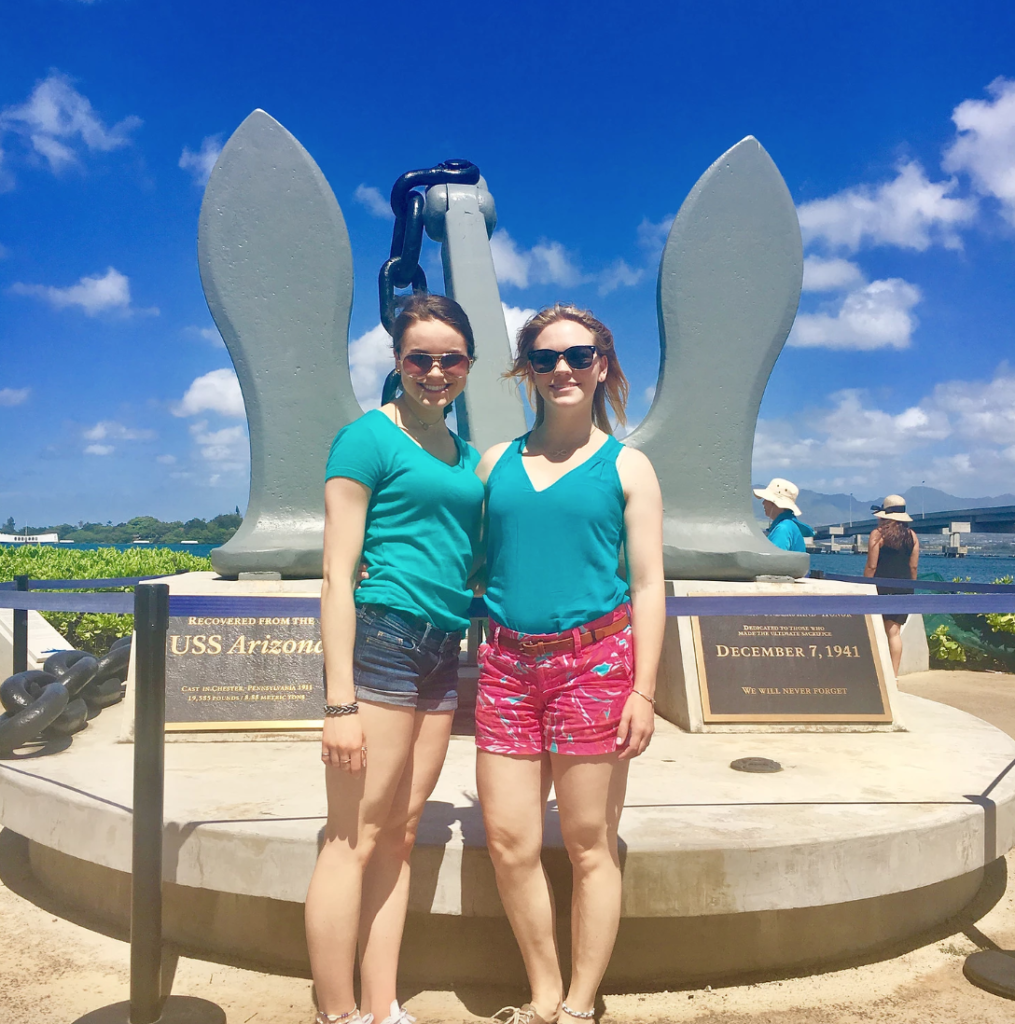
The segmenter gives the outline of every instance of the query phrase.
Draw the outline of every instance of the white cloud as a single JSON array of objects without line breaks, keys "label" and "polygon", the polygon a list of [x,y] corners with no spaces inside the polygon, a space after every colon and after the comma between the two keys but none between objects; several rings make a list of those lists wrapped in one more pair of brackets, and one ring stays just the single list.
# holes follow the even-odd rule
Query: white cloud
[{"label": "white cloud", "polygon": [[818,490],[864,489],[870,495],[902,490],[921,481],[955,494],[980,495],[1011,491],[1015,458],[1015,371],[1003,363],[991,380],[953,380],[940,383],[919,402],[896,411],[879,408],[866,392],[851,389],[830,394],[824,408],[805,410],[795,416],[778,420],[759,420],[754,446],[754,467],[757,477],[776,474],[788,476],[800,485]]},{"label": "white cloud", "polygon": [[235,470],[241,468],[244,462],[244,454],[246,450],[246,432],[244,427],[240,425],[209,431],[207,421],[201,421],[190,426],[190,433],[199,447],[201,458],[209,462],[223,464],[218,468]]},{"label": "white cloud", "polygon": [[388,202],[377,187],[360,184],[354,192],[354,199],[368,210],[375,217],[389,221],[394,219],[394,215]]},{"label": "white cloud", "polygon": [[176,456],[171,454],[163,454],[156,457],[156,462],[163,465],[174,465],[177,461]]},{"label": "white cloud", "polygon": [[628,287],[636,285],[642,278],[645,271],[641,268],[632,268],[622,259],[618,259],[608,268],[597,275],[599,283],[598,288],[598,295],[607,295],[621,287]]},{"label": "white cloud", "polygon": [[502,308],[513,358],[517,353],[517,335],[522,326],[536,313],[536,309],[528,308],[512,307],[502,302]]},{"label": "white cloud", "polygon": [[920,163],[910,162],[900,166],[894,179],[875,186],[861,185],[846,189],[830,197],[805,203],[797,209],[805,243],[821,243],[831,250],[857,251],[865,246],[888,245],[923,251],[938,242],[948,248],[962,248],[957,228],[969,224],[977,216],[976,200],[950,196],[957,186],[956,179],[931,183]]},{"label": "white cloud", "polygon": [[84,453],[89,455],[104,456],[111,454],[115,449],[113,445],[110,445],[94,443],[89,445],[84,448]]},{"label": "white cloud", "polygon": [[808,255],[804,261],[802,291],[807,292],[817,292],[836,291],[854,286],[864,281],[864,276],[856,263],[840,258],[825,259],[814,255]]},{"label": "white cloud", "polygon": [[200,149],[195,152],[185,145],[177,165],[182,169],[190,172],[196,185],[203,188],[207,183],[217,160],[222,150],[222,142],[221,135],[216,134],[203,139]]},{"label": "white cloud", "polygon": [[145,429],[129,428],[119,422],[106,420],[97,422],[93,427],[87,429],[82,432],[83,438],[90,441],[119,440],[150,440],[157,436],[155,430]]},{"label": "white cloud", "polygon": [[142,124],[139,118],[130,116],[108,128],[95,111],[89,100],[74,88],[71,78],[57,71],[51,71],[47,78],[37,83],[31,95],[23,104],[5,107],[0,113],[0,141],[6,136],[13,136],[27,149],[29,156],[37,161],[42,158],[55,174],[80,163],[81,150],[107,152],[131,145],[130,133]]},{"label": "white cloud", "polygon": [[127,316],[137,313],[145,315],[158,315],[159,311],[156,307],[141,309],[132,306],[129,278],[110,266],[103,275],[83,276],[76,284],[63,288],[52,286],[15,282],[9,289],[10,293],[38,298],[58,309],[74,306],[80,307],[86,315],[93,316],[105,312],[116,312]]},{"label": "white cloud", "polygon": [[666,215],[660,222],[652,222],[645,216],[637,228],[637,238],[639,247],[645,251],[647,259],[651,262],[660,258],[676,215]]},{"label": "white cloud", "polygon": [[245,417],[245,411],[241,391],[234,369],[218,369],[196,378],[188,388],[182,399],[171,408],[173,414],[180,417],[191,416],[206,411],[211,411],[233,417]]},{"label": "white cloud", "polygon": [[999,444],[1015,444],[1015,370],[1002,363],[991,382],[965,381],[950,381],[936,385],[931,400],[935,407],[948,414],[954,422],[956,434],[963,439],[984,441]]},{"label": "white cloud", "polygon": [[497,278],[501,284],[511,284],[521,288],[529,287],[528,261],[525,254],[521,252],[506,230],[502,229],[494,232],[490,240],[490,245]]},{"label": "white cloud", "polygon": [[802,313],[798,315],[788,340],[789,346],[861,350],[872,350],[886,347],[900,349],[908,347],[917,322],[911,310],[921,299],[920,290],[914,285],[897,277],[865,284],[847,294],[835,312]]},{"label": "white cloud", "polygon": [[[10,249],[6,246],[0,243],[0,259],[5,259],[10,256]],[[1,153],[0,157],[2,157]]]},{"label": "white cloud", "polygon": [[351,342],[348,351],[351,382],[358,402],[365,411],[380,407],[381,392],[384,379],[394,367],[394,358],[391,338],[382,325],[379,324]]},{"label": "white cloud", "polygon": [[189,326],[183,329],[188,334],[192,336],[197,337],[209,343],[212,347],[221,348],[225,348],[224,342],[217,328],[213,327],[205,327]]},{"label": "white cloud", "polygon": [[1009,221],[1015,224],[1015,81],[997,77],[987,88],[994,101],[968,99],[956,107],[951,116],[959,136],[946,152],[943,162],[944,169],[952,173],[963,172],[971,177],[974,188],[982,194],[999,200]]},{"label": "white cloud", "polygon": [[543,240],[529,250],[521,250],[505,229],[495,231],[490,241],[493,259],[498,281],[503,284],[510,284],[520,288],[526,288],[535,284],[552,284],[571,286],[581,283],[583,279],[580,270],[574,263],[571,256],[560,242]]},{"label": "white cloud", "polygon": [[12,407],[20,405],[26,402],[29,397],[32,389],[26,386],[25,388],[4,388],[0,389],[0,407]]}]

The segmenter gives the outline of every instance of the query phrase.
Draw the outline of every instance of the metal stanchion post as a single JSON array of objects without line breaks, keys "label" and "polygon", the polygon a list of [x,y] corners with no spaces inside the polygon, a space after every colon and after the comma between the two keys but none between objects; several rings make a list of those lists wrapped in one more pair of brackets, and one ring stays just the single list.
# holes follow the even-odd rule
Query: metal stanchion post
[{"label": "metal stanchion post", "polygon": [[169,588],[165,584],[138,585],[135,591],[135,725],[134,748],[132,884],[131,897],[130,1024],[154,1024],[160,1019],[163,1000],[161,972],[162,948],[162,873],[166,640],[168,628]]},{"label": "metal stanchion post", "polygon": [[[12,667],[13,673],[27,672],[28,636],[28,610],[13,609],[13,662]],[[25,592],[29,590],[29,577],[25,575],[14,576],[15,590],[19,592]]]}]

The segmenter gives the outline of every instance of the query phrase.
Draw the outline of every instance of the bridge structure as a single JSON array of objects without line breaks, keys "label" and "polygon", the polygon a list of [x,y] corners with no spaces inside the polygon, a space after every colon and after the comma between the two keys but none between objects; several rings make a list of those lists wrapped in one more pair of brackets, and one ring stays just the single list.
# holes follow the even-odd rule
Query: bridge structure
[{"label": "bridge structure", "polygon": [[[972,509],[962,509],[913,515],[912,527],[917,534],[968,533],[1015,533],[1015,505]],[[829,524],[815,528],[815,541],[869,534],[880,522],[874,517],[849,523]],[[967,529],[954,530],[955,525],[968,525]]]}]

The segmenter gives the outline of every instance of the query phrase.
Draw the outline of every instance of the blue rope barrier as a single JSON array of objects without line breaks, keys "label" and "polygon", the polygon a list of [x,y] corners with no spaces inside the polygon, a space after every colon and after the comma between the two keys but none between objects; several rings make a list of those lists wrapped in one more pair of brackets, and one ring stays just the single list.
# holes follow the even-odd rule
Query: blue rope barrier
[{"label": "blue rope barrier", "polygon": [[[669,616],[767,615],[951,614],[1015,613],[1015,598],[1008,595],[945,595],[941,596],[812,594],[805,595],[723,596],[669,597],[666,601]],[[295,617],[320,618],[320,600],[314,597],[285,597],[198,595],[170,596],[170,615],[177,617],[214,618],[250,618]],[[6,591],[0,594],[0,608],[48,611],[133,613],[134,594],[68,594]],[[469,609],[469,617],[479,618],[488,615],[484,602],[478,598]]]},{"label": "blue rope barrier", "polygon": [[133,587],[145,581],[164,578],[166,574],[150,576],[130,577],[82,580],[64,579],[59,580],[33,579],[29,581],[29,589],[34,590],[83,590],[122,587]]},{"label": "blue rope barrier", "polygon": [[8,592],[0,593],[0,608],[26,610],[73,612],[88,612],[132,614],[134,606],[134,595],[129,593],[83,594],[68,594],[36,592]]},{"label": "blue rope barrier", "polygon": [[869,577],[845,575],[815,570],[810,573],[810,578],[852,583],[873,584],[889,587],[947,593],[1015,593],[1015,585],[1001,584],[988,584],[965,582],[949,582],[929,580],[918,580],[882,577]]},{"label": "blue rope barrier", "polygon": [[1015,597],[996,595],[911,596],[905,595],[830,595],[805,596],[773,595],[750,597],[670,597],[666,599],[667,615],[696,616],[729,615],[849,615],[872,614],[974,614],[1015,612]]}]

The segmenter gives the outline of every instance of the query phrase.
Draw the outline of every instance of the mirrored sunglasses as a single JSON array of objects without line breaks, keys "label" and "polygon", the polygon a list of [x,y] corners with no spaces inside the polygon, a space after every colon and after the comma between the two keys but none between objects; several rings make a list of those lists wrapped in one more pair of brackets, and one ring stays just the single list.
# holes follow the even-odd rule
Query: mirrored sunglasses
[{"label": "mirrored sunglasses", "polygon": [[462,353],[448,353],[437,356],[426,353],[415,352],[403,356],[401,361],[403,369],[407,370],[411,376],[426,376],[432,368],[435,362],[439,364],[442,371],[446,374],[454,376],[463,376],[467,374],[472,364],[472,360],[466,355]]},{"label": "mirrored sunglasses", "polygon": [[561,352],[551,349],[533,349],[528,352],[528,360],[534,372],[538,374],[553,372],[562,356],[571,370],[584,370],[591,367],[598,353],[596,346],[592,345],[579,345],[570,347]]}]

